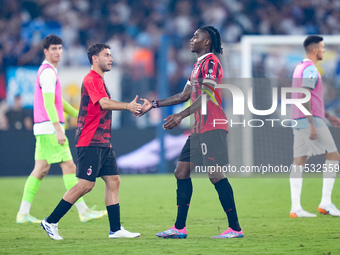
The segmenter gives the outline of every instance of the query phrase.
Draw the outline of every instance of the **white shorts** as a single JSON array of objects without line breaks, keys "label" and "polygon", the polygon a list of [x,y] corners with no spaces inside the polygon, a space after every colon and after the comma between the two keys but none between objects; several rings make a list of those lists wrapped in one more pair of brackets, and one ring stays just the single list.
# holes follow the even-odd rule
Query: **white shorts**
[{"label": "white shorts", "polygon": [[310,129],[293,129],[294,138],[294,142],[293,151],[294,158],[304,156],[309,156],[307,157],[324,154],[327,152],[330,153],[337,151],[336,145],[330,132],[328,127],[324,126],[316,129],[317,131],[317,140],[312,140],[309,138],[310,134]]}]

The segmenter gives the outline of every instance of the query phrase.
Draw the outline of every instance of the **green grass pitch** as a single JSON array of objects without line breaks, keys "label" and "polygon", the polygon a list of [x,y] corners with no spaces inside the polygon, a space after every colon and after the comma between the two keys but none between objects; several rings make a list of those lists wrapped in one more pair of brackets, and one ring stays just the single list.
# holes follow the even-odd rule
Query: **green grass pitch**
[{"label": "green grass pitch", "polygon": [[[172,175],[122,175],[121,179],[120,198],[122,225],[131,231],[141,232],[142,236],[136,239],[122,239],[116,240],[108,239],[108,222],[107,217],[87,223],[80,223],[76,209],[72,208],[59,224],[59,232],[64,239],[63,241],[52,241],[38,224],[15,224],[15,218],[20,204],[23,188],[26,178],[0,178],[0,254],[148,254],[262,254],[340,254],[340,218],[332,217],[318,214],[317,218],[289,218],[290,202],[289,182],[287,178],[230,178],[233,187],[240,223],[246,236],[241,239],[213,240],[209,237],[219,234],[227,228],[226,217],[219,203],[215,189],[206,178],[193,178],[194,191],[187,220],[188,234],[187,239],[179,240],[160,239],[155,236],[156,232],[165,230],[174,224],[177,209],[175,196],[176,182]],[[47,176],[42,182],[32,206],[31,215],[41,219],[48,215],[60,200],[65,191],[61,177]],[[302,206],[308,211],[316,213],[321,196],[322,179],[316,178],[305,178],[302,193]],[[89,208],[96,204],[98,209],[104,209],[104,182],[99,178],[92,192],[84,196]],[[337,179],[333,192],[333,202],[340,207],[340,183]]]}]

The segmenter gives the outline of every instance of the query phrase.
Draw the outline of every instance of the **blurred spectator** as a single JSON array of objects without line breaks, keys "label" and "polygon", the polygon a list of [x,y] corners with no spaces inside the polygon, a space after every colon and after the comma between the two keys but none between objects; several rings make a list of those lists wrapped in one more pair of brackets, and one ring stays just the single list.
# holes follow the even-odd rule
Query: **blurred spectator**
[{"label": "blurred spectator", "polygon": [[7,111],[8,110],[8,106],[5,100],[1,100],[3,101],[0,101],[0,130],[7,130],[8,128],[7,118],[6,118],[5,114]]},{"label": "blurred spectator", "polygon": [[14,101],[13,107],[8,109],[5,115],[4,123],[4,127],[8,127],[5,129],[12,130],[32,130],[33,125],[32,116],[32,111],[28,109],[23,109],[22,106],[21,96],[20,95],[16,95]]},{"label": "blurred spectator", "polygon": [[[41,39],[48,34],[56,34],[62,37],[64,41],[64,58],[60,65],[69,66],[77,66],[88,65],[86,50],[89,45],[100,42],[105,42],[111,46],[111,50],[115,65],[122,74],[122,100],[131,100],[137,93],[144,97],[148,93],[155,93],[158,55],[161,35],[168,35],[170,46],[168,57],[168,66],[169,88],[172,92],[181,91],[191,70],[194,60],[186,43],[197,28],[206,25],[212,25],[219,29],[223,43],[238,43],[243,35],[296,35],[321,33],[326,34],[340,34],[340,1],[334,0],[226,0],[100,0],[56,0],[52,1],[42,0],[1,0],[0,17],[0,74],[4,74],[8,66],[26,65],[40,65],[43,58],[40,43]],[[263,58],[258,61],[257,76],[270,75],[271,70],[264,70],[272,62]]]},{"label": "blurred spectator", "polygon": [[[159,37],[163,34],[168,34],[172,45],[179,50],[184,47],[183,42],[201,25],[212,25],[220,29],[223,42],[238,42],[243,34],[312,34],[316,33],[331,34],[340,34],[340,29],[338,25],[340,21],[340,2],[335,0],[312,1],[308,0],[246,0],[242,1],[230,0],[213,0],[209,1],[199,0],[117,0],[113,1],[107,0],[94,1],[86,0],[57,0],[53,1],[13,0],[2,0],[2,7],[0,11],[0,70],[12,65],[31,65],[40,64],[41,58],[37,42],[49,33],[63,36],[65,47],[65,65],[87,65],[86,61],[75,59],[74,55],[83,53],[90,43],[114,40],[120,40],[122,51],[129,46],[125,39],[129,37],[139,45],[152,51],[156,57],[159,44]],[[181,57],[173,57],[180,61]],[[180,54],[180,50],[173,53]]]},{"label": "blurred spectator", "polygon": [[184,0],[186,1],[178,1],[175,5],[175,10],[172,14],[173,16],[174,17],[168,20],[170,29],[176,32],[176,33],[179,37],[183,39],[192,34],[192,32],[196,27],[194,26],[195,16],[191,13],[193,8],[192,3],[193,5],[192,1]]},{"label": "blurred spectator", "polygon": [[66,65],[73,66],[83,66],[88,65],[89,61],[88,60],[87,54],[87,50],[83,44],[82,46],[78,40],[74,40],[72,44],[66,49],[65,49],[64,53],[66,53],[67,59],[65,58],[67,60],[64,60]]}]

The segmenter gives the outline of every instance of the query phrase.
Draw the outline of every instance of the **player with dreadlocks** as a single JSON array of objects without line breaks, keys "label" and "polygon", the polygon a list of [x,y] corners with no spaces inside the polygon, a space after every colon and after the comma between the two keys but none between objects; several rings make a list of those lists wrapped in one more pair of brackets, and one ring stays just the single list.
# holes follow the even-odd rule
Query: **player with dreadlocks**
[{"label": "player with dreadlocks", "polygon": [[[157,233],[156,236],[163,238],[187,238],[186,221],[190,202],[193,191],[190,175],[193,170],[201,166],[206,168],[220,166],[221,169],[228,164],[227,136],[228,130],[227,119],[222,107],[220,97],[221,91],[214,89],[215,85],[221,83],[223,78],[223,72],[221,64],[215,54],[222,54],[220,33],[213,26],[205,26],[197,30],[190,41],[190,47],[192,52],[197,54],[198,59],[194,66],[192,73],[187,82],[182,92],[163,100],[152,101],[145,99],[140,114],[135,114],[138,118],[153,108],[162,107],[178,104],[188,101],[191,97],[192,103],[188,108],[178,113],[168,116],[165,120],[164,129],[172,129],[179,125],[182,119],[193,114],[195,120],[189,136],[186,143],[183,148],[177,165],[174,173],[177,180],[177,204],[178,208],[176,221],[174,226],[166,231]],[[217,172],[207,171],[209,175],[209,179],[214,185],[219,197],[222,206],[228,218],[229,228],[221,234],[212,238],[236,238],[243,237],[243,232],[239,225],[238,220],[232,187],[223,172]],[[206,110],[207,114],[202,114],[201,109],[201,95],[207,96],[212,95],[214,97],[207,101]],[[214,124],[215,119],[219,119],[221,124]]]}]

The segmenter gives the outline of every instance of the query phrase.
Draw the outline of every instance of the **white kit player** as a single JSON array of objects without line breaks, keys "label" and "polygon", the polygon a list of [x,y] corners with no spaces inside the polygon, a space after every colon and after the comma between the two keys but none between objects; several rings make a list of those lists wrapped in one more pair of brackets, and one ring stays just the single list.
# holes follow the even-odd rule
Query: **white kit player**
[{"label": "white kit player", "polygon": [[[302,175],[304,170],[309,171],[314,171],[315,165],[306,166],[307,159],[312,156],[325,154],[326,159],[325,163],[322,167],[323,179],[322,198],[317,211],[323,214],[327,214],[333,216],[340,216],[340,212],[331,201],[331,196],[335,180],[337,170],[339,170],[339,163],[340,157],[331,134],[325,122],[325,117],[334,127],[340,127],[340,119],[325,112],[323,86],[322,79],[316,66],[317,62],[323,59],[325,51],[323,37],[312,35],[306,38],[303,44],[306,52],[306,58],[296,66],[293,76],[292,87],[299,88],[305,88],[311,91],[311,99],[303,105],[312,115],[307,116],[300,111],[295,105],[292,105],[291,112],[291,118],[295,120],[298,124],[293,128],[294,140],[294,149],[293,147],[294,159],[290,175],[291,201],[291,206],[290,217],[316,217],[316,215],[303,210],[300,200],[302,187]],[[302,93],[292,93],[292,98],[301,98]]]}]

